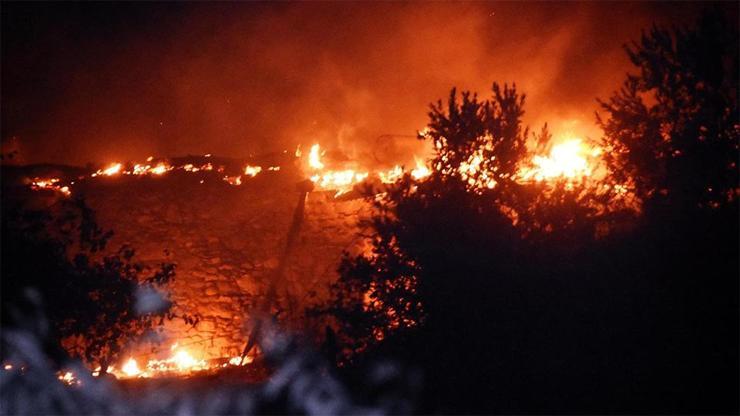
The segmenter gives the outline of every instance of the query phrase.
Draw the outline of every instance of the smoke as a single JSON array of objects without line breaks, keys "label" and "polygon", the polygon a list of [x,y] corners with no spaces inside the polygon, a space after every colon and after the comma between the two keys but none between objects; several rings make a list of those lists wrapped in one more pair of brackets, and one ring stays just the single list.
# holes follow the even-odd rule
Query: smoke
[{"label": "smoke", "polygon": [[16,138],[23,162],[54,162],[80,164],[90,161],[142,159],[150,155],[212,154],[238,156],[293,149],[316,142],[360,160],[387,162],[418,151],[419,145],[412,135],[425,125],[428,103],[447,96],[453,85],[488,96],[492,81],[513,82],[528,96],[526,121],[535,128],[549,120],[555,129],[596,137],[593,116],[596,96],[605,97],[617,87],[630,65],[621,47],[653,22],[667,24],[690,21],[700,6],[687,4],[575,3],[347,3],[122,4],[3,4],[2,139]]}]

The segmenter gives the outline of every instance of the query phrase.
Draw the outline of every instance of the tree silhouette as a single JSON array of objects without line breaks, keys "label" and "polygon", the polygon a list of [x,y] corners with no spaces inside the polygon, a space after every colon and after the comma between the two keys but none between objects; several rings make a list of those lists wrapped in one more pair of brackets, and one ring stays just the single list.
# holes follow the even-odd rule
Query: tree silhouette
[{"label": "tree silhouette", "polygon": [[[365,224],[372,243],[372,253],[344,259],[331,301],[316,312],[330,314],[338,329],[337,338],[354,354],[344,363],[351,367],[376,354],[393,354],[425,369],[428,405],[433,409],[460,412],[728,412],[737,411],[737,165],[737,37],[718,15],[706,14],[695,28],[669,31],[656,28],[627,50],[641,74],[628,76],[622,89],[601,106],[608,116],[600,118],[608,174],[604,183],[521,183],[513,176],[527,157],[525,143],[529,135],[521,123],[524,100],[512,87],[494,85],[492,99],[481,101],[474,94],[452,92],[446,106],[439,102],[431,107],[429,127],[419,135],[434,144],[431,178],[417,182],[406,176],[400,183],[370,193],[376,214]],[[622,198],[615,184],[632,190],[642,210],[628,209],[634,202]],[[544,145],[550,138],[546,128],[533,139]],[[656,105],[644,104],[648,94],[655,95]],[[473,161],[479,169],[467,169]]]},{"label": "tree silhouette", "polygon": [[608,118],[597,117],[605,133],[606,160],[610,169],[624,181],[633,180],[640,197],[654,203],[682,205],[686,208],[715,208],[735,199],[738,180],[737,154],[740,131],[738,124],[738,56],[737,27],[727,21],[714,10],[703,14],[695,28],[680,28],[672,31],[657,27],[642,35],[640,40],[625,47],[631,61],[639,70],[638,74],[628,76],[621,89],[601,105]]},{"label": "tree silhouette", "polygon": [[103,230],[96,222],[94,213],[82,199],[69,200],[63,199],[46,209],[32,209],[27,206],[28,200],[24,198],[12,199],[6,191],[2,207],[2,327],[8,329],[27,322],[26,313],[42,304],[45,315],[49,317],[50,327],[41,332],[48,334],[51,344],[47,346],[54,357],[61,361],[66,353],[60,349],[63,340],[67,353],[83,359],[90,365],[105,368],[116,359],[118,354],[127,343],[153,329],[165,318],[174,318],[169,311],[170,304],[162,298],[156,303],[150,295],[142,304],[142,290],[151,294],[175,277],[175,265],[164,262],[158,270],[151,270],[134,261],[134,249],[125,245],[111,255],[103,253],[113,232]]}]

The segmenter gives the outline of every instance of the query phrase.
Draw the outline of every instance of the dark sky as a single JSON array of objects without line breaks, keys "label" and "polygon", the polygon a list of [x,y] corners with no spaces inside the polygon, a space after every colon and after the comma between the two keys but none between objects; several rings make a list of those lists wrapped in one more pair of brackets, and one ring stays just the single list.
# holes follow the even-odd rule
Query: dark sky
[{"label": "dark sky", "polygon": [[487,95],[492,81],[515,82],[528,94],[527,121],[536,125],[549,120],[557,130],[572,129],[581,134],[599,134],[593,127],[594,97],[604,97],[617,88],[629,66],[621,46],[654,22],[671,25],[691,21],[705,4],[678,3],[261,3],[2,3],[2,138],[7,148],[9,138],[17,137],[23,162],[81,163],[144,158],[150,154],[175,156],[194,152],[234,156],[293,148],[318,141],[360,158],[385,134],[411,134],[425,124],[428,103],[446,96],[453,85]]}]

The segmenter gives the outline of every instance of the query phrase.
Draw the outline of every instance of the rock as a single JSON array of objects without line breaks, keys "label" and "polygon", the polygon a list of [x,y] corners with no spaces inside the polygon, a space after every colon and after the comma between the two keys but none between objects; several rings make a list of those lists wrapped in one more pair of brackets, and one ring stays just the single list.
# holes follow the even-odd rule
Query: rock
[{"label": "rock", "polygon": [[220,281],[222,277],[218,275],[209,274],[204,277],[204,281],[209,282],[215,282]]},{"label": "rock", "polygon": [[165,211],[164,216],[164,220],[170,223],[177,224],[182,221],[180,211],[177,206],[173,204],[168,206]]},{"label": "rock", "polygon": [[250,275],[244,275],[236,279],[236,282],[240,290],[244,292],[251,292],[255,287],[255,285]]},{"label": "rock", "polygon": [[213,321],[209,320],[202,320],[197,324],[196,328],[200,331],[206,332],[210,332],[215,331],[216,327],[215,323]]},{"label": "rock", "polygon": [[231,282],[222,280],[216,282],[219,294],[223,296],[227,295],[232,292],[234,291],[234,286]]},{"label": "rock", "polygon": [[279,263],[279,261],[277,257],[271,257],[263,262],[262,264],[264,268],[269,269],[274,269],[278,267]]},{"label": "rock", "polygon": [[148,215],[139,215],[136,219],[136,220],[139,224],[143,224],[151,222],[153,219],[153,217]]},{"label": "rock", "polygon": [[203,271],[205,274],[205,275],[209,275],[213,276],[214,275],[218,275],[218,270],[214,267],[205,267],[204,266]]}]

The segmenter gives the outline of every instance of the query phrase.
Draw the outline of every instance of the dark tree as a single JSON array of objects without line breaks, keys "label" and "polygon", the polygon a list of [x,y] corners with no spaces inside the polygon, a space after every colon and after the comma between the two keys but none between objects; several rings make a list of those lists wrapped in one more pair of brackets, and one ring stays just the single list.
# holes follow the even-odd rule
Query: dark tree
[{"label": "dark tree", "polygon": [[[377,354],[393,354],[424,369],[428,410],[467,412],[598,412],[736,412],[738,395],[737,326],[738,289],[737,194],[737,33],[717,15],[707,14],[695,28],[671,30],[655,29],[627,51],[642,72],[629,76],[623,89],[602,105],[609,118],[601,118],[608,175],[604,183],[521,184],[514,176],[527,157],[525,146],[529,131],[521,126],[524,99],[512,88],[494,86],[492,99],[483,101],[466,92],[459,99],[453,90],[447,105],[432,105],[429,127],[419,135],[434,143],[433,174],[419,183],[408,177],[371,200],[377,212],[366,224],[374,246],[371,254],[344,259],[332,301],[319,311],[331,314],[339,329],[337,336],[353,354],[347,363],[351,366]],[[632,190],[636,199],[626,202],[613,184]],[[648,107],[643,99],[653,93],[656,104]],[[546,128],[535,140],[548,142]]]},{"label": "dark tree", "polygon": [[104,368],[116,359],[117,355],[126,344],[156,327],[166,317],[171,318],[168,301],[151,302],[158,289],[175,276],[174,264],[164,262],[158,270],[151,270],[134,261],[134,250],[126,245],[109,255],[104,251],[113,232],[101,229],[96,222],[94,212],[80,199],[70,200],[62,199],[49,208],[35,209],[28,207],[29,198],[12,199],[6,191],[2,207],[2,324],[5,329],[28,324],[27,313],[42,303],[44,315],[49,318],[50,327],[42,330],[51,342],[49,348],[60,362],[65,354],[60,347],[63,342],[67,353],[84,360],[90,365],[99,365]]},{"label": "dark tree", "polygon": [[681,205],[681,209],[716,208],[733,200],[737,197],[738,175],[737,156],[740,131],[738,120],[738,35],[736,23],[730,23],[716,11],[705,12],[695,27],[672,30],[654,27],[639,40],[627,46],[626,51],[639,72],[628,76],[622,88],[608,100],[600,102],[607,118],[597,118],[605,133],[604,142],[608,166],[624,182],[633,181],[639,196],[649,202],[674,206]]}]

